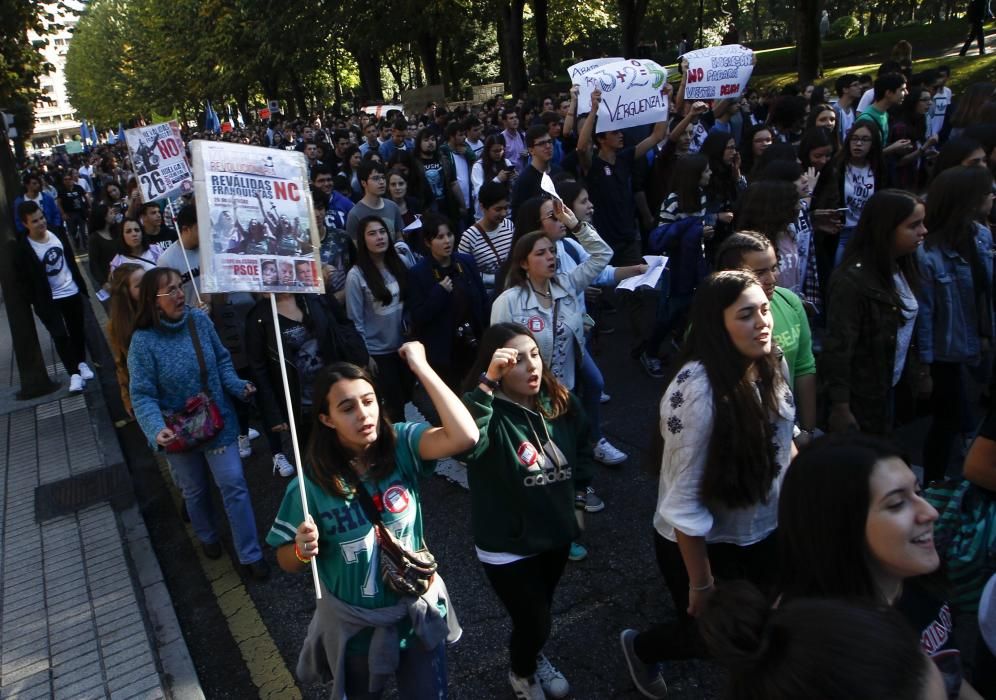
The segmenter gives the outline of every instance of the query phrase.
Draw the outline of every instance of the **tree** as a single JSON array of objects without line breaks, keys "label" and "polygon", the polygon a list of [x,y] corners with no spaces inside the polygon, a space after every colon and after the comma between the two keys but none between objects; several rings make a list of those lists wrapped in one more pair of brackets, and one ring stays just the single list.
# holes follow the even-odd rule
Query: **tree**
[{"label": "tree", "polygon": [[622,49],[624,57],[631,58],[637,55],[637,45],[639,44],[640,32],[647,10],[648,0],[617,0],[622,38]]},{"label": "tree", "polygon": [[819,24],[823,4],[821,0],[797,0],[796,9],[796,17],[798,52],[798,73],[800,82],[804,84],[815,80],[822,72],[822,51]]},{"label": "tree", "polygon": [[[34,105],[44,98],[39,79],[55,68],[45,61],[40,50],[44,45],[46,37],[63,28],[55,22],[55,17],[48,8],[50,4],[35,0],[0,0],[0,61],[0,107],[14,114],[16,127],[22,136],[28,137],[33,129],[34,117]],[[28,35],[31,31],[40,38],[35,44],[28,40]]]},{"label": "tree", "polygon": [[517,96],[527,88],[527,80],[524,51],[524,14],[525,0],[497,0],[498,21],[496,26],[498,43],[502,50],[505,84],[507,90],[511,92],[513,96]]}]

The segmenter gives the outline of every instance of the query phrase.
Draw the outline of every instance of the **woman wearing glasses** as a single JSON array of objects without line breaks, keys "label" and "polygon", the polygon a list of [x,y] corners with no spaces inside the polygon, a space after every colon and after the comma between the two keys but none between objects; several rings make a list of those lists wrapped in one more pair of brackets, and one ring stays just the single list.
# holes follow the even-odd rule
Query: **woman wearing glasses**
[{"label": "woman wearing glasses", "polygon": [[[169,268],[155,268],[144,275],[139,290],[139,310],[128,354],[131,398],[135,417],[153,448],[166,450],[178,437],[165,424],[164,415],[182,409],[188,399],[205,390],[217,404],[224,422],[222,429],[214,439],[195,449],[183,452],[171,452],[168,457],[171,470],[182,492],[190,520],[208,558],[217,559],[222,553],[209,486],[209,475],[220,490],[225,510],[228,515],[237,556],[247,573],[257,580],[265,579],[270,572],[259,545],[255,520],[238,448],[238,421],[231,399],[248,400],[256,388],[236,374],[228,351],[221,342],[209,317],[198,309],[186,307],[179,271]],[[206,369],[206,387],[202,387],[199,354]]]}]

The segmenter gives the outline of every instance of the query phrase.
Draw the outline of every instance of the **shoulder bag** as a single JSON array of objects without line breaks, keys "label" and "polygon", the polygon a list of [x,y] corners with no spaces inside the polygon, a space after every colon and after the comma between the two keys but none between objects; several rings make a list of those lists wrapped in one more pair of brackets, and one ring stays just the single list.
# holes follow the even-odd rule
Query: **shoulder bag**
[{"label": "shoulder bag", "polygon": [[207,381],[207,369],[193,316],[188,315],[187,324],[200,369],[201,391],[187,399],[183,408],[175,412],[163,414],[166,426],[174,433],[175,439],[165,448],[168,453],[179,453],[191,451],[214,439],[224,427],[224,420],[219,407],[210,394]]}]

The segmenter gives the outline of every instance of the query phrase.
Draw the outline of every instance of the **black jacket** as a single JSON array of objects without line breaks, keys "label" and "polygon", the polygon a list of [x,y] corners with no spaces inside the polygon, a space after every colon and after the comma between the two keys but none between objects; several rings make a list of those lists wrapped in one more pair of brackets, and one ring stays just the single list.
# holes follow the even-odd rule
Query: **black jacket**
[{"label": "black jacket", "polygon": [[[271,428],[286,421],[282,380],[270,299],[264,298],[256,304],[247,316],[245,342],[251,374],[257,387],[257,396],[266,426]],[[309,327],[318,343],[322,359],[326,365],[339,361],[351,362],[363,367],[370,361],[364,342],[341,306],[334,298],[302,294],[294,297],[304,316],[302,322]],[[285,353],[285,360],[296,420],[300,422],[300,386],[296,367]]]},{"label": "black jacket", "polygon": [[[54,328],[58,329],[62,324],[54,323],[59,316],[53,302],[52,291],[44,265],[35,253],[26,235],[20,234],[13,245],[15,254],[16,270],[19,284],[32,305],[36,314],[52,335]],[[82,295],[88,296],[87,288],[76,261],[74,248],[63,231],[48,231],[62,243],[66,263],[69,267],[73,279]]]}]

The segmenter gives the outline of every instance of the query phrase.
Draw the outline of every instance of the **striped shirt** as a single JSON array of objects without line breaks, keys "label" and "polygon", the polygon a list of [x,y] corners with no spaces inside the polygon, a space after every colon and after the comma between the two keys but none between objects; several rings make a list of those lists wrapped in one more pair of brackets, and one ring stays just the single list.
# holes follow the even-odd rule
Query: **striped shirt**
[{"label": "striped shirt", "polygon": [[464,231],[457,248],[458,252],[468,254],[472,256],[482,275],[490,275],[492,279],[494,274],[510,253],[515,230],[511,220],[505,218],[493,232],[484,233],[476,223]]}]

